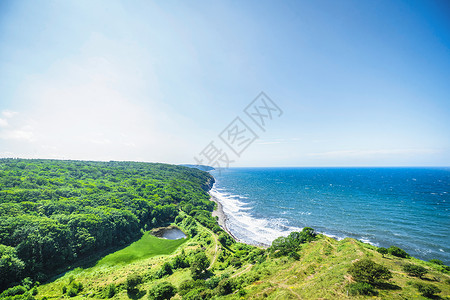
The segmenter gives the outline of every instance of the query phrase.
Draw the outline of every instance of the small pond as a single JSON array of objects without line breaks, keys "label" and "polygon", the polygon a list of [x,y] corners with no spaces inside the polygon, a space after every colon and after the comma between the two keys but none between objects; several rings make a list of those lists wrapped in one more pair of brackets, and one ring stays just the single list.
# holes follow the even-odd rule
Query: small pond
[{"label": "small pond", "polygon": [[153,230],[152,233],[155,236],[166,239],[175,240],[186,238],[186,237],[185,233],[178,228],[173,226],[168,226],[170,227],[158,228]]}]

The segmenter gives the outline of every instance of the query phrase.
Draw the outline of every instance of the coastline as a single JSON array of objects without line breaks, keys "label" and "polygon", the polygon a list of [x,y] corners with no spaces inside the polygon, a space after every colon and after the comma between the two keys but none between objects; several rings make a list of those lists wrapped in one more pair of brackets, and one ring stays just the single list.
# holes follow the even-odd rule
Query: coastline
[{"label": "coastline", "polygon": [[217,217],[218,219],[217,221],[220,227],[231,236],[234,240],[238,242],[242,242],[232,234],[230,230],[228,229],[226,225],[227,217],[223,210],[223,207],[221,203],[212,194],[208,192],[210,196],[210,200],[216,203],[216,207],[212,213],[212,217]]}]

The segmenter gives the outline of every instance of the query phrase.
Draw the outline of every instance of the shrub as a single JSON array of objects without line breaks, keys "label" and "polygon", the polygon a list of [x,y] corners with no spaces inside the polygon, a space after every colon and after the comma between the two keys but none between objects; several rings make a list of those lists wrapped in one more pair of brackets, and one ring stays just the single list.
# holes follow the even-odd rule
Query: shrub
[{"label": "shrub", "polygon": [[184,254],[180,254],[175,257],[174,258],[172,261],[172,267],[173,269],[177,269],[189,267],[189,263],[187,262],[186,257]]},{"label": "shrub", "polygon": [[34,296],[38,294],[38,290],[36,286],[31,289],[31,294]]},{"label": "shrub", "polygon": [[163,300],[172,298],[176,293],[176,289],[171,283],[167,282],[162,282],[155,285],[151,290],[150,288],[148,298],[153,300]]},{"label": "shrub", "polygon": [[436,259],[432,259],[428,261],[434,264],[441,265],[441,266],[445,264],[440,260]]},{"label": "shrub", "polygon": [[348,285],[348,290],[349,294],[353,296],[358,295],[376,295],[376,291],[374,290],[373,286],[367,283],[363,282],[358,282]]},{"label": "shrub", "polygon": [[192,290],[197,289],[201,287],[203,290],[205,282],[206,281],[200,280],[186,280],[181,283],[179,287],[178,292],[183,298],[184,300],[184,295],[185,295],[191,292]]},{"label": "shrub", "polygon": [[377,249],[377,253],[378,252],[383,255],[381,256],[384,257],[384,255],[388,254],[388,249],[383,247],[380,247]]},{"label": "shrub", "polygon": [[233,257],[229,260],[229,264],[236,268],[240,268],[242,265],[242,264],[241,260],[237,257]]},{"label": "shrub", "polygon": [[208,268],[209,264],[209,260],[204,252],[198,252],[193,258],[190,265],[191,274],[194,279],[198,279],[203,272]]},{"label": "shrub", "polygon": [[21,295],[27,292],[26,288],[20,285],[18,285],[13,287],[12,287],[6,290],[0,294],[1,298],[6,297],[18,295]]},{"label": "shrub", "polygon": [[67,294],[69,297],[73,297],[77,296],[78,292],[78,290],[74,287],[72,286],[68,289]]},{"label": "shrub", "polygon": [[165,262],[161,267],[156,273],[156,277],[159,278],[161,278],[167,275],[171,275],[173,273],[171,264],[169,262]]},{"label": "shrub", "polygon": [[290,257],[294,259],[294,260],[298,260],[300,259],[300,255],[296,252],[295,251],[291,251],[288,255]]},{"label": "shrub", "polygon": [[402,249],[398,247],[394,246],[390,246],[388,249],[388,253],[394,256],[404,258],[408,258],[410,257],[408,253]]},{"label": "shrub", "polygon": [[436,294],[441,292],[441,291],[437,286],[430,284],[426,284],[418,282],[416,283],[414,283],[413,286],[417,288],[417,289],[423,296],[428,297],[432,297]]},{"label": "shrub", "polygon": [[105,297],[110,298],[112,298],[116,293],[116,285],[113,283],[109,284],[105,291]]},{"label": "shrub", "polygon": [[233,292],[233,285],[231,280],[227,279],[222,279],[224,280],[220,281],[216,289],[215,290],[215,294],[219,296],[227,295]]},{"label": "shrub", "polygon": [[369,259],[362,259],[357,261],[349,268],[348,272],[353,277],[355,281],[360,282],[365,282],[370,284],[374,284],[379,282],[385,280],[392,278],[392,273],[385,267],[376,263]]},{"label": "shrub", "polygon": [[135,287],[141,283],[142,283],[142,276],[141,276],[137,274],[131,274],[127,276],[126,283],[126,287],[128,292],[132,292],[137,288]]},{"label": "shrub", "polygon": [[428,272],[427,269],[421,266],[416,265],[412,264],[406,264],[402,267],[404,271],[408,273],[408,275],[418,277],[420,278]]}]

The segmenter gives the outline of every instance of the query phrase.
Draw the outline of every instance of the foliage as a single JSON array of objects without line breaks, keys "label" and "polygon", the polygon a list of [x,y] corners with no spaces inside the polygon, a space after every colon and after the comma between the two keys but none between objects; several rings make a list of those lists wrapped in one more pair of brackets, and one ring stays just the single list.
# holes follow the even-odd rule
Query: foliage
[{"label": "foliage", "polygon": [[210,263],[209,260],[204,252],[200,252],[196,254],[195,254],[192,260],[191,259],[190,268],[191,274],[194,279],[198,279],[201,275],[208,267]]},{"label": "foliage", "polygon": [[218,241],[224,246],[231,246],[234,242],[234,241],[227,233],[223,232],[221,232],[218,237]]},{"label": "foliage", "polygon": [[373,286],[368,283],[364,282],[357,282],[348,285],[348,293],[353,296],[358,295],[376,295],[376,291],[374,290]]},{"label": "foliage", "polygon": [[132,292],[135,291],[136,287],[140,284],[142,283],[142,276],[138,274],[131,274],[127,276],[125,285],[128,292]]},{"label": "foliage", "polygon": [[140,237],[142,229],[146,230],[172,222],[183,207],[191,207],[196,219],[212,228],[216,225],[210,213],[214,206],[206,192],[214,181],[211,175],[196,169],[172,165],[129,162],[99,162],[44,160],[0,159],[0,274],[0,291],[18,282],[25,276],[42,281],[81,258],[111,247],[126,245]]},{"label": "foliage", "polygon": [[82,291],[83,290],[83,286],[82,284],[75,281],[71,281],[67,287],[65,285],[63,288],[63,293],[65,293],[70,297],[74,297],[78,295],[78,293]]},{"label": "foliage", "polygon": [[106,298],[112,298],[116,293],[116,285],[113,283],[112,283],[108,285],[106,289],[104,294]]},{"label": "foliage", "polygon": [[[287,255],[292,252],[299,251],[300,245],[304,243],[313,241],[317,235],[313,229],[309,227],[304,227],[301,232],[292,232],[286,237],[279,237],[273,241],[269,251],[277,257]],[[297,256],[293,254],[292,256],[296,258]]]},{"label": "foliage", "polygon": [[376,263],[369,259],[362,259],[353,263],[351,267],[349,268],[348,273],[352,276],[355,281],[360,282],[365,282],[371,284],[375,284],[388,279],[392,278],[392,273],[385,267]]},{"label": "foliage", "polygon": [[165,262],[161,267],[156,273],[156,278],[161,278],[167,275],[171,275],[173,273],[171,264],[169,262]]},{"label": "foliage", "polygon": [[17,255],[17,251],[14,247],[2,245],[0,243],[0,289],[5,288],[8,284],[12,282],[16,282],[20,277],[25,266],[24,262],[20,259],[19,259]]},{"label": "foliage", "polygon": [[176,289],[171,283],[167,282],[161,282],[150,289],[148,294],[148,298],[153,300],[162,300],[169,299],[175,295],[176,293]]},{"label": "foliage", "polygon": [[377,252],[379,252],[384,258],[384,255],[388,254],[388,249],[383,247],[379,247],[378,249],[377,247]]},{"label": "foliage", "polygon": [[183,251],[182,253],[174,257],[171,264],[173,269],[178,269],[185,268],[189,267],[189,263]]},{"label": "foliage", "polygon": [[394,246],[390,246],[388,249],[388,253],[394,256],[404,258],[408,258],[410,257],[408,253],[402,249],[398,247]]},{"label": "foliage", "polygon": [[20,285],[9,288],[0,294],[0,298],[2,298],[10,296],[21,295],[27,292],[27,289],[24,287]]},{"label": "foliage", "polygon": [[412,264],[407,264],[403,265],[402,269],[409,275],[417,277],[422,278],[422,276],[429,272],[427,270],[427,269],[421,266],[416,265]]},{"label": "foliage", "polygon": [[440,293],[441,291],[438,287],[432,284],[427,284],[419,282],[417,282],[412,285],[424,296],[427,297],[432,297],[436,294]]},{"label": "foliage", "polygon": [[443,266],[444,264],[441,260],[437,259],[431,259],[428,261],[434,264]]}]

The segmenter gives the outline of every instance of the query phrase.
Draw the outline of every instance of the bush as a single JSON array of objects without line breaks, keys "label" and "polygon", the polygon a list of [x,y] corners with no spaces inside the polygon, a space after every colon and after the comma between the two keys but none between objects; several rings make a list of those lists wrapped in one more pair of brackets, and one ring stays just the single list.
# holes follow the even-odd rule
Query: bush
[{"label": "bush", "polygon": [[135,287],[141,283],[142,283],[142,276],[141,276],[137,274],[131,274],[127,276],[126,283],[125,285],[128,292],[132,292],[137,288]]},{"label": "bush", "polygon": [[429,272],[427,270],[427,269],[421,266],[416,265],[412,264],[405,264],[402,268],[408,275],[417,277],[422,278],[422,276]]},{"label": "bush", "polygon": [[74,287],[73,286],[69,288],[67,292],[67,294],[69,297],[73,297],[77,296],[78,292],[78,290]]},{"label": "bush", "polygon": [[153,287],[153,288],[149,290],[149,293],[148,298],[153,300],[163,300],[172,298],[176,293],[176,289],[171,283],[167,282],[161,282]]},{"label": "bush", "polygon": [[20,285],[18,285],[13,287],[12,287],[6,290],[0,294],[0,297],[6,297],[18,295],[21,295],[27,292],[26,288]]},{"label": "bush", "polygon": [[116,285],[113,283],[109,284],[105,291],[105,297],[110,298],[112,298],[116,293]]},{"label": "bush", "polygon": [[431,262],[431,263],[443,266],[444,264],[441,260],[435,259],[430,259],[429,262]]},{"label": "bush", "polygon": [[173,273],[171,264],[169,262],[165,262],[161,267],[156,273],[156,277],[159,278],[161,278],[167,275],[171,275]]},{"label": "bush", "polygon": [[355,282],[357,283],[353,283],[348,286],[348,290],[349,294],[353,296],[360,295],[376,295],[376,291],[374,290],[373,286],[367,283],[363,282]]},{"label": "bush", "polygon": [[295,251],[291,251],[288,255],[290,257],[294,259],[294,260],[298,260],[300,259],[300,255],[296,252]]},{"label": "bush", "polygon": [[408,253],[402,249],[398,247],[394,246],[390,246],[388,249],[388,253],[394,256],[404,258],[408,258],[410,257]]},{"label": "bush", "polygon": [[380,247],[377,249],[377,253],[378,252],[383,255],[381,256],[384,257],[384,255],[388,254],[388,249],[383,247]]},{"label": "bush", "polygon": [[348,270],[349,274],[353,277],[355,281],[360,282],[365,282],[371,284],[375,284],[381,281],[386,280],[392,278],[392,273],[385,267],[381,265],[377,264],[369,259],[362,259],[355,262]]},{"label": "bush", "polygon": [[183,253],[181,254],[176,256],[172,261],[172,267],[173,269],[177,269],[189,267],[189,263],[187,261],[186,257]]},{"label": "bush", "polygon": [[198,252],[193,258],[190,265],[191,274],[194,279],[198,279],[204,271],[206,271],[210,263],[209,260],[204,252]]},{"label": "bush", "polygon": [[222,279],[224,280],[220,281],[216,289],[215,290],[215,294],[219,296],[227,295],[233,292],[233,285],[231,280],[227,279]]},{"label": "bush", "polygon": [[417,289],[423,296],[428,297],[432,297],[436,294],[441,292],[441,291],[437,286],[430,284],[426,284],[418,282],[416,283],[414,283],[413,286],[417,288]]},{"label": "bush", "polygon": [[313,229],[309,227],[304,227],[301,232],[291,232],[288,237],[280,237],[274,240],[270,248],[269,249],[270,253],[273,253],[275,257],[286,255],[293,251],[297,251],[302,243],[310,242],[314,240],[317,235]]},{"label": "bush", "polygon": [[229,264],[236,268],[240,268],[242,265],[242,264],[241,260],[237,257],[233,257],[229,260]]},{"label": "bush", "polygon": [[38,290],[36,286],[34,286],[31,290],[31,294],[34,296],[36,296],[38,294]]}]

